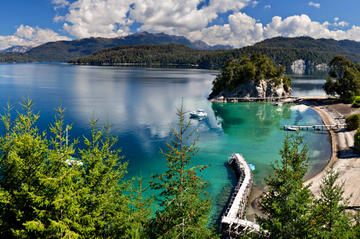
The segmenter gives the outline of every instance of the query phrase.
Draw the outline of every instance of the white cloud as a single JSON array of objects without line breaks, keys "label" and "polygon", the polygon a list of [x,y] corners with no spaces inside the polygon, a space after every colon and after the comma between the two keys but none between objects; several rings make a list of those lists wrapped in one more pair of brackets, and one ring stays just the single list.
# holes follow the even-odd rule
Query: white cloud
[{"label": "white cloud", "polygon": [[[234,13],[229,16],[229,22],[228,24],[212,26],[199,31],[195,31],[188,34],[191,39],[199,40],[201,39],[211,44],[228,44],[236,47],[240,47],[250,45],[265,39],[280,36],[288,37],[307,36],[315,38],[332,38],[338,40],[348,39],[360,41],[360,26],[353,26],[347,30],[330,30],[328,26],[334,26],[335,23],[312,21],[309,16],[304,14],[291,16],[284,19],[278,16],[273,17],[271,22],[265,25],[259,23],[253,18],[243,13]],[[344,23],[336,23],[340,26]]]},{"label": "white cloud", "polygon": [[270,9],[271,7],[271,5],[266,5],[265,4],[264,9]]},{"label": "white cloud", "polygon": [[199,9],[198,6],[204,3],[204,0],[168,0],[164,1],[142,0],[79,0],[70,5],[69,9],[69,13],[62,17],[57,16],[54,20],[65,20],[64,29],[74,36],[81,38],[92,36],[113,37],[125,35],[129,33],[129,26],[135,22],[142,24],[139,30],[146,31],[144,30],[181,35],[185,35],[190,32],[203,29],[212,21],[217,18],[219,13],[224,13],[230,11],[238,12],[246,6],[252,3],[256,5],[257,1],[247,0],[211,0],[204,6]]},{"label": "white cloud", "polygon": [[20,25],[17,29],[14,35],[2,36],[0,36],[0,49],[5,49],[14,46],[18,45],[25,46],[33,46],[41,44],[52,41],[65,40],[70,40],[70,38],[63,36],[60,35],[53,31],[49,29],[44,29],[37,27],[34,28],[29,26],[24,25]]},{"label": "white cloud", "polygon": [[320,3],[316,3],[311,1],[308,3],[309,6],[317,8],[320,8]]},{"label": "white cloud", "polygon": [[51,3],[55,5],[55,9],[59,8],[63,8],[71,4],[66,0],[52,0]]},{"label": "white cloud", "polygon": [[335,23],[331,24],[337,27],[344,27],[349,25],[349,23],[345,21],[339,21],[339,18],[337,17],[334,18],[334,22]]}]

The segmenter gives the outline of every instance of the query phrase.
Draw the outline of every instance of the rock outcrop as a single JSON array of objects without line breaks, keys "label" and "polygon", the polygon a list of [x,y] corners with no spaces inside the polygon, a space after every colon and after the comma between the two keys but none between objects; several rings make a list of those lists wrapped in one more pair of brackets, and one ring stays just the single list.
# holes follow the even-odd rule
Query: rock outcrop
[{"label": "rock outcrop", "polygon": [[227,89],[223,90],[217,95],[210,95],[209,99],[226,98],[230,98],[234,97],[241,98],[285,98],[290,97],[292,92],[291,88],[288,88],[284,86],[282,79],[278,79],[279,84],[275,84],[275,81],[265,80],[261,80],[258,82],[250,81],[240,85],[236,89],[231,91]]}]

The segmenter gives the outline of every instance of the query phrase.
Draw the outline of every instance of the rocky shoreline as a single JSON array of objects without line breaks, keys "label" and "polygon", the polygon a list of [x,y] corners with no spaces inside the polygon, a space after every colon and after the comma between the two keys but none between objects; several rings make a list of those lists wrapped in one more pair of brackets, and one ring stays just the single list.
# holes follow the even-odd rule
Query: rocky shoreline
[{"label": "rocky shoreline", "polygon": [[251,81],[244,83],[232,90],[226,88],[216,95],[212,92],[209,97],[209,100],[213,102],[223,102],[221,103],[230,102],[252,102],[275,101],[279,101],[291,98],[292,89],[285,86],[282,79],[277,79],[273,80],[261,80],[258,82]]}]

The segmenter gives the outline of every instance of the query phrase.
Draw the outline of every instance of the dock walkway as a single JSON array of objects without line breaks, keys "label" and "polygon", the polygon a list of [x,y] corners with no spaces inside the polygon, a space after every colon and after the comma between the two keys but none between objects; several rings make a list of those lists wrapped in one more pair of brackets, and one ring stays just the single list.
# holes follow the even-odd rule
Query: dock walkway
[{"label": "dock walkway", "polygon": [[324,131],[332,130],[336,130],[345,129],[347,125],[345,124],[335,124],[333,125],[310,125],[306,126],[296,125],[284,125],[282,128],[285,130],[291,131],[304,130]]},{"label": "dock walkway", "polygon": [[224,238],[237,238],[243,231],[247,231],[260,232],[260,227],[256,223],[245,220],[243,218],[245,214],[245,211],[249,196],[251,192],[253,182],[252,173],[250,167],[241,154],[236,153],[232,155],[228,162],[229,165],[232,166],[235,172],[238,179],[238,183],[232,195],[227,208],[224,213],[221,220],[221,231]]}]

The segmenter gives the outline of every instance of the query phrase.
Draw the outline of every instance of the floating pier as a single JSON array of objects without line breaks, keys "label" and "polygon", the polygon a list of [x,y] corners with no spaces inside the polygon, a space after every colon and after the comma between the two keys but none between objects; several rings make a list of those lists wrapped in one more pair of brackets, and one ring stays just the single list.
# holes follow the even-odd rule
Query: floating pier
[{"label": "floating pier", "polygon": [[251,192],[253,181],[252,173],[250,167],[241,154],[236,153],[232,155],[228,162],[229,165],[233,168],[238,179],[238,183],[229,201],[228,206],[223,215],[221,221],[221,230],[223,238],[237,238],[245,231],[249,232],[250,231],[260,233],[260,227],[256,223],[245,220],[244,218],[246,206]]},{"label": "floating pier", "polygon": [[294,125],[284,125],[282,128],[285,130],[289,131],[306,130],[323,131],[334,130],[338,130],[346,128],[346,124],[336,124],[332,125],[312,125],[308,126]]}]

